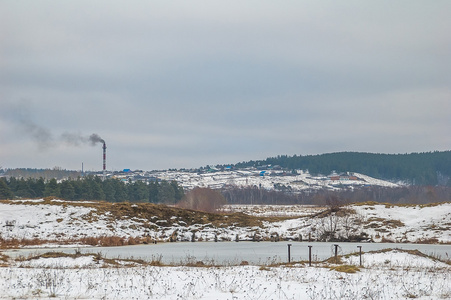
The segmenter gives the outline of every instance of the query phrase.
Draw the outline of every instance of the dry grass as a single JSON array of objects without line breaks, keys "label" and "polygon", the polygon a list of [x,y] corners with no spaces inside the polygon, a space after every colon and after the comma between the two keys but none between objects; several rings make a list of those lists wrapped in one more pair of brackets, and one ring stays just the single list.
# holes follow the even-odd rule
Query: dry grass
[{"label": "dry grass", "polygon": [[46,244],[65,245],[75,245],[80,244],[84,245],[97,246],[107,247],[114,246],[121,246],[141,244],[148,244],[154,242],[151,238],[147,237],[128,237],[128,238],[116,236],[101,236],[97,237],[85,237],[77,239],[55,240],[35,239],[10,239],[6,240],[0,238],[0,249],[9,249],[20,248],[26,246],[34,246]]},{"label": "dry grass", "polygon": [[396,241],[387,237],[383,236],[382,235],[381,242],[382,243],[396,243]]},{"label": "dry grass", "polygon": [[0,254],[0,261],[6,262],[7,260],[8,262],[9,257],[8,256],[1,253]]},{"label": "dry grass", "polygon": [[398,220],[385,220],[384,222],[383,220],[383,225],[390,228],[404,227],[405,225],[402,221]]},{"label": "dry grass", "polygon": [[80,257],[85,257],[92,256],[95,262],[99,263],[101,261],[107,265],[114,266],[119,267],[117,266],[127,267],[139,265],[147,266],[145,265],[158,266],[165,266],[161,262],[161,257],[158,259],[154,259],[149,262],[144,260],[138,259],[132,259],[128,258],[124,259],[115,259],[107,258],[103,257],[102,253],[83,253],[77,252],[73,254],[61,252],[47,252],[42,254],[28,257],[19,257],[15,260],[21,262],[34,260],[42,258],[70,258],[74,259]]},{"label": "dry grass", "polygon": [[356,202],[351,204],[354,206],[363,206],[367,205],[369,206],[380,205],[389,204],[387,203],[381,203],[373,201],[367,201],[363,202]]},{"label": "dry grass", "polygon": [[439,240],[436,238],[422,238],[424,239],[419,239],[415,241],[415,243],[420,244],[439,244]]},{"label": "dry grass", "polygon": [[206,264],[202,261],[197,261],[193,262],[188,262],[187,261],[186,266],[191,267],[211,267],[211,265],[208,265]]},{"label": "dry grass", "polygon": [[41,258],[60,258],[64,257],[75,258],[82,256],[80,253],[71,254],[62,252],[47,252],[36,256],[32,256],[26,259],[20,258],[15,259],[17,260],[24,261],[24,260],[29,261]]},{"label": "dry grass", "polygon": [[340,266],[335,266],[330,268],[330,270],[339,271],[337,272],[351,273],[355,273],[361,270],[360,269],[360,268],[356,266],[352,265],[338,265]]},{"label": "dry grass", "polygon": [[341,264],[343,263],[341,259],[341,256],[336,256],[338,257],[333,256],[323,261],[324,263]]},{"label": "dry grass", "polygon": [[396,204],[384,202],[368,201],[364,201],[366,202],[360,202],[352,203],[353,206],[363,206],[367,205],[370,206],[379,205],[383,205],[387,208],[402,207],[417,207],[421,208],[428,207],[433,207],[441,205],[448,203],[451,203],[450,201],[438,202],[431,203],[425,204]]},{"label": "dry grass", "polygon": [[9,256],[5,255],[1,253],[0,254],[0,267],[6,267],[8,266]]},{"label": "dry grass", "polygon": [[[384,226],[388,228],[396,228],[405,226],[405,225],[402,221],[398,220],[388,220],[383,218],[375,217],[371,217],[365,222],[366,224],[364,227],[365,229],[370,228],[378,228]],[[385,232],[389,232],[387,231],[385,230]],[[380,230],[379,230],[379,231],[383,232]]]},{"label": "dry grass", "polygon": [[19,248],[19,247],[30,246],[40,245],[45,244],[60,243],[60,241],[45,240],[37,239],[39,238],[27,239],[18,239],[14,238],[10,239],[6,239],[0,238],[0,249]]}]

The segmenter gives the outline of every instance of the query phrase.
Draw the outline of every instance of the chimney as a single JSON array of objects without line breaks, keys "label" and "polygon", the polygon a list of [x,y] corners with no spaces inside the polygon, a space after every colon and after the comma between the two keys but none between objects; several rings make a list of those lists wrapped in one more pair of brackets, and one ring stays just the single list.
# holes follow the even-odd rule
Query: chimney
[{"label": "chimney", "polygon": [[104,140],[103,142],[103,180],[105,180],[106,176],[106,144]]}]

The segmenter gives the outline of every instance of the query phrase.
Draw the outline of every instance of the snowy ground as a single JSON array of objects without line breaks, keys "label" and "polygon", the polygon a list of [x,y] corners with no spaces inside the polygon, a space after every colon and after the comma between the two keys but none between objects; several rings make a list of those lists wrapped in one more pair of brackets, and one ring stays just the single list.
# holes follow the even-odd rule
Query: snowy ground
[{"label": "snowy ground", "polygon": [[261,240],[269,240],[275,237],[282,240],[305,240],[309,237],[313,240],[321,240],[325,233],[333,231],[334,238],[347,238],[351,236],[363,236],[367,240],[377,242],[396,242],[451,243],[451,202],[428,206],[397,206],[380,204],[350,205],[340,212],[324,216],[309,217],[324,208],[296,206],[258,206],[226,207],[226,209],[236,210],[259,216],[270,216],[277,212],[278,216],[290,216],[290,219],[274,222],[265,221],[261,227],[240,227],[236,226],[214,227],[211,223],[188,225],[174,216],[169,225],[167,221],[156,217],[149,220],[124,216],[119,219],[113,218],[108,212],[98,211],[94,203],[86,202],[69,202],[58,200],[23,200],[19,201],[0,202],[0,236],[4,239],[35,239],[60,241],[73,240],[89,237],[114,236],[126,238],[131,237],[144,237],[167,242],[173,233],[177,231],[177,241],[190,241],[194,232],[197,241],[212,241],[216,238],[226,241],[234,241],[238,235],[239,240],[251,240],[256,237]]},{"label": "snowy ground", "polygon": [[339,189],[344,186],[353,186],[355,187],[367,185],[391,187],[395,187],[400,185],[393,183],[377,179],[358,173],[352,173],[353,176],[357,177],[357,180],[350,180],[347,178],[341,178],[341,180],[331,180],[331,177],[325,176],[314,176],[305,171],[297,170],[295,174],[280,170],[269,170],[244,169],[240,170],[218,171],[211,173],[205,173],[201,174],[179,171],[163,171],[151,173],[155,177],[166,180],[175,180],[186,189],[189,190],[195,187],[207,187],[217,189],[227,186],[245,187],[250,186],[258,186],[268,190],[272,190],[277,186],[289,187],[293,192],[309,189],[325,189],[334,190]]},{"label": "snowy ground", "polygon": [[366,224],[363,226],[365,231],[373,237],[375,241],[380,241],[384,238],[398,242],[403,242],[412,241],[421,242],[422,240],[435,239],[440,242],[451,243],[451,203],[445,203],[441,205],[431,206],[421,206],[417,205],[407,206],[377,205],[364,205],[360,206],[356,205],[351,207],[356,211],[357,215],[365,216]]},{"label": "snowy ground", "polygon": [[220,210],[220,212],[232,213],[235,212],[242,212],[253,216],[264,217],[272,216],[289,217],[297,217],[310,216],[321,211],[326,209],[325,207],[313,205],[243,205],[224,205]]},{"label": "snowy ground", "polygon": [[94,255],[75,257],[54,257],[15,261],[3,259],[6,263],[0,269],[0,299],[172,299],[347,299],[449,299],[451,295],[451,266],[432,258],[424,257],[398,250],[392,250],[387,252],[375,253],[364,253],[363,258],[363,267],[359,267],[359,256],[353,256],[342,259],[345,264],[336,265],[326,262],[311,266],[306,263],[295,263],[291,265],[268,266],[202,267],[176,266],[166,267],[137,263],[133,265],[130,261],[107,261]]},{"label": "snowy ground", "polygon": [[[310,266],[304,262],[286,265],[200,266],[161,266],[145,262],[103,258],[101,254],[57,256],[13,259],[0,254],[0,299],[409,299],[451,299],[451,266],[436,259],[401,250],[392,250],[363,254],[363,267],[359,267],[360,256],[350,255],[342,257],[340,266],[325,262]],[[414,241],[435,239],[441,242],[451,243],[451,203],[427,206],[396,206],[377,204],[349,205],[344,212],[324,216],[311,217],[305,216],[319,211],[311,207],[256,207],[248,206],[228,208],[256,215],[270,215],[275,211],[292,218],[276,222],[264,222],[263,227],[239,227],[215,228],[205,225],[184,226],[179,220],[171,225],[165,225],[165,220],[151,219],[153,229],[142,227],[144,220],[133,218],[112,219],[108,212],[99,213],[94,203],[84,202],[73,203],[59,200],[25,200],[27,201],[0,202],[0,232],[3,239],[18,238],[35,238],[61,241],[89,236],[152,236],[165,240],[177,229],[180,233],[179,238],[191,238],[192,231],[196,229],[196,239],[213,240],[215,233],[222,239],[233,239],[237,235],[242,239],[249,239],[256,234],[262,238],[269,238],[275,234],[284,239],[310,236],[314,239],[323,230],[334,224],[338,225],[337,234],[358,233],[366,232],[372,240]]]}]

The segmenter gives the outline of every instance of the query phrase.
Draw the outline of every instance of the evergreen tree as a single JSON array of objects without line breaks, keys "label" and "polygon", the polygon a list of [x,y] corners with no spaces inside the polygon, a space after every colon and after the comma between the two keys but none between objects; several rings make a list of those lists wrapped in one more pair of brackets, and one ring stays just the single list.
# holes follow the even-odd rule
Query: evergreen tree
[{"label": "evergreen tree", "polygon": [[148,186],[149,192],[149,202],[153,203],[157,203],[159,200],[158,192],[159,190],[159,184],[155,181],[151,181]]},{"label": "evergreen tree", "polygon": [[116,198],[115,196],[116,192],[114,188],[113,187],[112,180],[108,179],[103,182],[103,189],[105,196],[105,200],[111,202],[116,202]]},{"label": "evergreen tree", "polygon": [[22,178],[18,180],[17,179],[17,183],[15,187],[16,189],[14,193],[16,197],[25,198],[34,198],[35,196],[34,192],[29,185],[29,181],[27,181],[23,178]]},{"label": "evergreen tree", "polygon": [[10,177],[7,183],[10,190],[11,190],[14,194],[16,190],[17,192],[17,185],[18,187],[17,179],[14,177]]},{"label": "evergreen tree", "polygon": [[72,183],[74,181],[70,180],[64,180],[60,185],[60,195],[63,199],[68,200],[75,200],[75,189]]},{"label": "evergreen tree", "polygon": [[80,200],[93,200],[94,198],[93,189],[94,183],[91,183],[93,180],[92,176],[86,176],[88,177],[84,177],[81,181],[80,190]]},{"label": "evergreen tree", "polygon": [[27,179],[27,183],[31,191],[32,191],[33,197],[40,198],[42,198],[44,195],[45,186],[45,182],[43,178],[41,176],[39,179],[29,178]]},{"label": "evergreen tree", "polygon": [[128,199],[125,183],[121,181],[113,178],[111,182],[115,192],[115,196],[116,202],[120,202],[127,201]]},{"label": "evergreen tree", "polygon": [[51,196],[58,197],[60,196],[60,189],[58,184],[55,178],[52,178],[46,185],[45,187],[44,194],[45,197]]},{"label": "evergreen tree", "polygon": [[90,183],[92,191],[92,197],[94,197],[90,200],[104,200],[105,198],[105,194],[102,188],[102,181],[100,177],[94,177],[94,178]]},{"label": "evergreen tree", "polygon": [[161,181],[159,185],[158,196],[158,202],[168,204],[175,204],[175,192],[172,185],[168,182],[168,181],[165,180]]},{"label": "evergreen tree", "polygon": [[149,193],[148,188],[146,183],[141,181],[137,181],[129,184],[129,197],[130,201],[137,202],[148,202],[149,197]]},{"label": "evergreen tree", "polygon": [[181,200],[182,199],[184,195],[184,191],[182,186],[178,185],[177,181],[173,180],[172,182],[171,180],[171,185],[174,191],[174,197],[177,202]]},{"label": "evergreen tree", "polygon": [[11,190],[4,179],[5,178],[0,178],[0,199],[4,200],[5,199],[11,199],[13,198],[13,194]]},{"label": "evergreen tree", "polygon": [[77,180],[72,180],[72,185],[74,188],[74,200],[81,200],[82,198],[82,193],[83,187],[82,189],[83,182],[81,178],[79,177],[78,176]]}]

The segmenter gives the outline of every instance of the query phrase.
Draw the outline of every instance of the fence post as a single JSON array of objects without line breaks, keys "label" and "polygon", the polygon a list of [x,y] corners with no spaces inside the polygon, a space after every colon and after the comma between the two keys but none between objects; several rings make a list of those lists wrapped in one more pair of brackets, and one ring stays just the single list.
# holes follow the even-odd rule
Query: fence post
[{"label": "fence post", "polygon": [[337,258],[338,252],[338,244],[334,244],[335,250],[334,249],[335,255],[335,262],[337,265],[338,261],[338,256]]},{"label": "fence post", "polygon": [[309,245],[308,248],[309,246],[309,266],[313,265],[312,264],[312,260],[311,251],[312,246]]},{"label": "fence post", "polygon": [[292,244],[288,244],[287,247],[288,245],[288,263],[292,262],[291,261],[291,250],[290,252]]},{"label": "fence post", "polygon": [[360,262],[360,266],[362,266],[362,246],[357,246],[359,249]]}]

